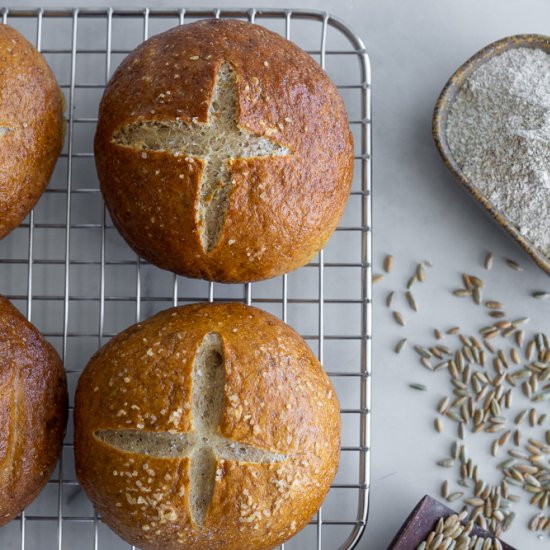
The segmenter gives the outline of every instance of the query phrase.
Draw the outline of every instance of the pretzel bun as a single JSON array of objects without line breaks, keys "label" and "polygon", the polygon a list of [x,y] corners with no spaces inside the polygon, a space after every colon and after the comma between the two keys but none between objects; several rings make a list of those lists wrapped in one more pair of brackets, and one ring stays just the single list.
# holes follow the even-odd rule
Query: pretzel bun
[{"label": "pretzel bun", "polygon": [[5,297],[0,296],[0,527],[11,520],[33,501],[49,479],[60,454],[67,420],[67,393],[65,373],[60,358],[54,349]]},{"label": "pretzel bun", "polygon": [[9,26],[0,24],[0,240],[19,225],[35,205],[47,186],[63,144],[64,132],[64,98],[52,72],[42,55],[21,35]]},{"label": "pretzel bun", "polygon": [[256,308],[235,304],[198,304],[167,310],[120,333],[94,356],[80,377],[75,400],[75,444],[77,477],[104,521],[126,541],[145,550],[256,550],[276,547],[305,526],[320,506],[335,475],[339,463],[340,420],[338,400],[328,376],[300,336],[280,320]]},{"label": "pretzel bun", "polygon": [[307,263],[324,246],[341,218],[349,194],[353,167],[353,146],[345,107],[337,89],[319,65],[295,44],[260,26],[235,20],[204,20],[160,33],[139,46],[122,62],[106,88],[101,104],[95,143],[96,163],[103,196],[115,225],[132,248],[151,263],[185,276],[223,282],[243,282],[265,279],[291,271]]}]

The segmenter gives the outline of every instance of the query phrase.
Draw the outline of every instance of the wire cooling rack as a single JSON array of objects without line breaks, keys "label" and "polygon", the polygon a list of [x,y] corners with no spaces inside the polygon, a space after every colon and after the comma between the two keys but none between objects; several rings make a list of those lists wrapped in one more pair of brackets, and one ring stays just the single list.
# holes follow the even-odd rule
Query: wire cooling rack
[{"label": "wire cooling rack", "polygon": [[[331,376],[342,405],[343,434],[340,470],[323,507],[304,530],[280,548],[352,549],[362,535],[367,521],[370,473],[371,281],[371,97],[369,60],[363,42],[347,26],[327,13],[300,10],[142,9],[0,9],[1,20],[23,33],[47,57],[66,96],[68,132],[65,146],[49,186],[35,210],[22,225],[0,243],[0,292],[14,301],[57,348],[65,361],[71,399],[80,373],[93,352],[115,334],[135,322],[173,305],[202,301],[229,300],[242,301],[270,311],[291,324],[304,336]],[[106,81],[128,52],[152,34],[205,17],[239,18],[263,25],[296,42],[321,64],[336,83],[346,103],[355,140],[355,178],[344,218],[326,248],[313,262],[295,272],[266,282],[243,285],[222,285],[187,279],[162,271],[135,257],[114,229],[99,193],[92,152],[98,104]],[[0,549],[71,549],[116,550],[130,548],[101,522],[75,479],[72,439],[73,429],[71,419],[58,468],[40,496],[20,517],[0,530]]]}]

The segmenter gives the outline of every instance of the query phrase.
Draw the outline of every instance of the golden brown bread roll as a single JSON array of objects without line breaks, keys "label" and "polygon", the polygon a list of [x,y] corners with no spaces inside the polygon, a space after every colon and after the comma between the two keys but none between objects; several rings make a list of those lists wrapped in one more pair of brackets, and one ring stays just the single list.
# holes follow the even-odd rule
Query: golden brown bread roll
[{"label": "golden brown bread roll", "polygon": [[188,276],[226,282],[243,282],[270,278],[304,265],[324,246],[340,219],[348,197],[353,167],[353,145],[344,104],[337,89],[319,65],[300,48],[265,28],[236,20],[207,20],[181,26],[155,36],[137,48],[122,62],[107,87],[101,102],[95,144],[96,163],[102,192],[114,223],[131,247],[139,254],[157,266]]},{"label": "golden brown bread roll", "polygon": [[305,342],[294,330],[273,316],[255,308],[234,304],[198,304],[167,310],[119,334],[94,356],[80,377],[75,400],[75,452],[78,478],[105,522],[125,540],[146,550],[251,550],[273,548],[304,527],[321,504],[336,473],[339,459],[340,421],[338,401],[331,382]]},{"label": "golden brown bread roll", "polygon": [[64,99],[53,74],[42,55],[19,33],[6,25],[0,24],[0,239],[20,224],[35,205],[46,187],[62,148],[64,129],[63,113]]},{"label": "golden brown bread roll", "polygon": [[67,420],[67,394],[65,373],[60,359],[55,350],[6,298],[0,296],[0,527],[11,520],[35,498],[49,479],[60,453]]}]

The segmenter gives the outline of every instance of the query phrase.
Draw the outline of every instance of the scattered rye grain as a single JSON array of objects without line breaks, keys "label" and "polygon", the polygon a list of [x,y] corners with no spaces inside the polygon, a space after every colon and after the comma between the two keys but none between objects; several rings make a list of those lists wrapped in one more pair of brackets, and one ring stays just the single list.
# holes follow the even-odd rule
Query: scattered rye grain
[{"label": "scattered rye grain", "polygon": [[521,362],[518,351],[516,348],[512,348],[510,351],[510,358],[513,363],[517,365],[519,365]]},{"label": "scattered rye grain", "polygon": [[407,338],[402,338],[404,339],[399,340],[394,349],[395,353],[398,354],[403,350],[407,343]]},{"label": "scattered rye grain", "polygon": [[417,304],[411,291],[406,291],[405,295],[408,303],[411,309],[416,312],[418,311]]},{"label": "scattered rye grain", "polygon": [[517,328],[517,327],[527,323],[530,321],[529,317],[521,317],[523,318],[519,318],[511,322],[511,326]]},{"label": "scattered rye grain", "polygon": [[508,442],[510,438],[512,433],[511,430],[507,430],[498,440],[499,447],[500,446],[505,446]]},{"label": "scattered rye grain", "polygon": [[471,280],[469,275],[465,273],[462,273],[462,280],[465,288],[469,290],[473,289],[474,285]]},{"label": "scattered rye grain", "polygon": [[474,302],[478,305],[481,305],[482,299],[482,293],[480,287],[476,286],[474,288],[472,293]]},{"label": "scattered rye grain", "polygon": [[483,288],[484,286],[484,281],[480,278],[476,276],[472,275],[468,275],[469,281],[474,287]]},{"label": "scattered rye grain", "polygon": [[431,371],[435,370],[433,366],[427,358],[421,356],[420,361],[422,365],[422,366]]},{"label": "scattered rye grain", "polygon": [[493,311],[489,311],[488,315],[493,318],[503,318],[506,316],[505,312],[498,310],[491,310]]},{"label": "scattered rye grain", "polygon": [[519,272],[523,271],[523,268],[519,263],[512,259],[508,258],[506,258],[505,261],[508,266],[512,269]]},{"label": "scattered rye grain", "polygon": [[445,414],[449,408],[450,401],[448,397],[445,397],[440,400],[437,409],[441,414]]},{"label": "scattered rye grain", "polygon": [[[449,463],[460,459],[460,485],[470,489],[475,482],[476,497],[484,501],[472,500],[464,503],[472,508],[470,517],[475,519],[476,523],[498,533],[508,528],[515,514],[508,509],[518,496],[508,493],[507,482],[525,488],[533,505],[543,507],[550,504],[550,475],[546,474],[547,489],[543,489],[538,472],[546,460],[540,445],[546,445],[550,454],[550,432],[545,432],[546,443],[530,442],[523,452],[521,445],[522,439],[520,428],[507,429],[508,410],[512,405],[512,390],[517,384],[530,399],[550,399],[550,348],[547,337],[542,333],[527,341],[521,326],[530,320],[526,317],[508,321],[502,304],[494,299],[483,302],[493,320],[493,324],[480,330],[481,338],[477,339],[461,334],[459,327],[451,327],[445,333],[459,335],[462,345],[452,350],[439,345],[424,348],[415,346],[423,365],[431,370],[448,370],[454,387],[453,394],[440,400],[437,411],[457,423],[458,436],[463,438],[467,427],[473,432],[482,431],[497,434],[491,445],[493,456],[505,450],[512,456],[498,465],[504,477],[498,485],[480,484],[477,466],[462,453],[459,459],[457,451],[452,458],[438,461],[439,465],[450,467]],[[476,303],[483,304],[480,289],[485,285],[479,277],[463,273],[464,288],[453,291],[456,296],[473,298]],[[515,416],[515,421],[523,421],[528,415],[530,425],[540,427],[545,420],[527,410]],[[497,337],[512,337],[513,344],[500,350]],[[425,276],[418,271],[409,280],[408,289]],[[440,418],[434,418],[433,423],[436,432],[441,433],[444,424]],[[438,329],[432,329],[435,340],[441,340],[444,334]],[[424,384],[409,384],[414,389],[426,391]],[[406,296],[411,308],[416,310],[409,298],[413,295],[409,291]],[[487,365],[495,367],[484,371],[477,367]],[[432,366],[433,356],[441,360],[437,365]],[[445,494],[451,497],[447,483]],[[528,364],[522,367],[523,355]],[[509,453],[516,448],[517,454]]]},{"label": "scattered rye grain", "polygon": [[536,340],[532,340],[528,342],[528,343],[525,350],[525,355],[524,355],[526,360],[529,361],[532,359],[535,351],[536,345]]},{"label": "scattered rye grain", "polygon": [[405,326],[405,322],[403,317],[401,313],[397,311],[393,311],[392,313],[393,319],[394,317],[395,322],[401,326]]},{"label": "scattered rye grain", "polygon": [[419,354],[422,357],[427,358],[431,358],[432,356],[431,352],[430,352],[421,346],[419,345],[415,345],[414,348],[415,352]]},{"label": "scattered rye grain", "polygon": [[529,423],[531,427],[534,427],[536,425],[537,419],[537,412],[535,408],[531,408],[529,411]]},{"label": "scattered rye grain", "polygon": [[523,422],[528,413],[528,411],[529,410],[525,409],[518,413],[514,419],[514,423],[517,425],[518,425]]},{"label": "scattered rye grain", "polygon": [[457,297],[471,297],[473,293],[472,294],[472,290],[468,289],[456,289],[451,292]]},{"label": "scattered rye grain", "polygon": [[520,330],[517,330],[515,333],[515,341],[517,346],[522,347],[523,347],[524,343],[524,331]]}]

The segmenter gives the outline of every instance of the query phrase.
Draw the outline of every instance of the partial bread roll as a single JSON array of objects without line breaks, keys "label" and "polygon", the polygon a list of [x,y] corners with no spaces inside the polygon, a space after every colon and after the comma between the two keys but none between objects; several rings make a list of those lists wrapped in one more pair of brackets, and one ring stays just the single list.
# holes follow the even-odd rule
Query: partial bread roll
[{"label": "partial bread roll", "polygon": [[0,24],[0,239],[20,224],[34,206],[45,189],[62,148],[64,131],[63,111],[64,99],[53,74],[42,55],[19,33],[6,25]]},{"label": "partial bread roll", "polygon": [[175,28],[156,36],[139,46],[122,62],[107,87],[101,103],[95,143],[96,164],[105,201],[115,225],[136,252],[158,266],[191,277],[227,282],[243,282],[270,278],[304,265],[323,247],[337,225],[347,201],[353,171],[353,145],[344,104],[335,86],[317,63],[296,45],[257,25],[231,20],[207,20]]},{"label": "partial bread roll", "polygon": [[94,356],[79,379],[75,404],[75,452],[78,478],[104,521],[125,540],[145,550],[255,550],[272,548],[288,539],[305,526],[322,503],[336,472],[339,460],[340,422],[338,402],[331,382],[305,342],[292,329],[273,316],[255,308],[234,304],[197,304],[168,310],[119,334]]},{"label": "partial bread roll", "polygon": [[0,296],[0,527],[12,519],[33,501],[49,479],[60,454],[67,420],[67,394],[65,374],[61,360],[54,349],[8,300]]}]

